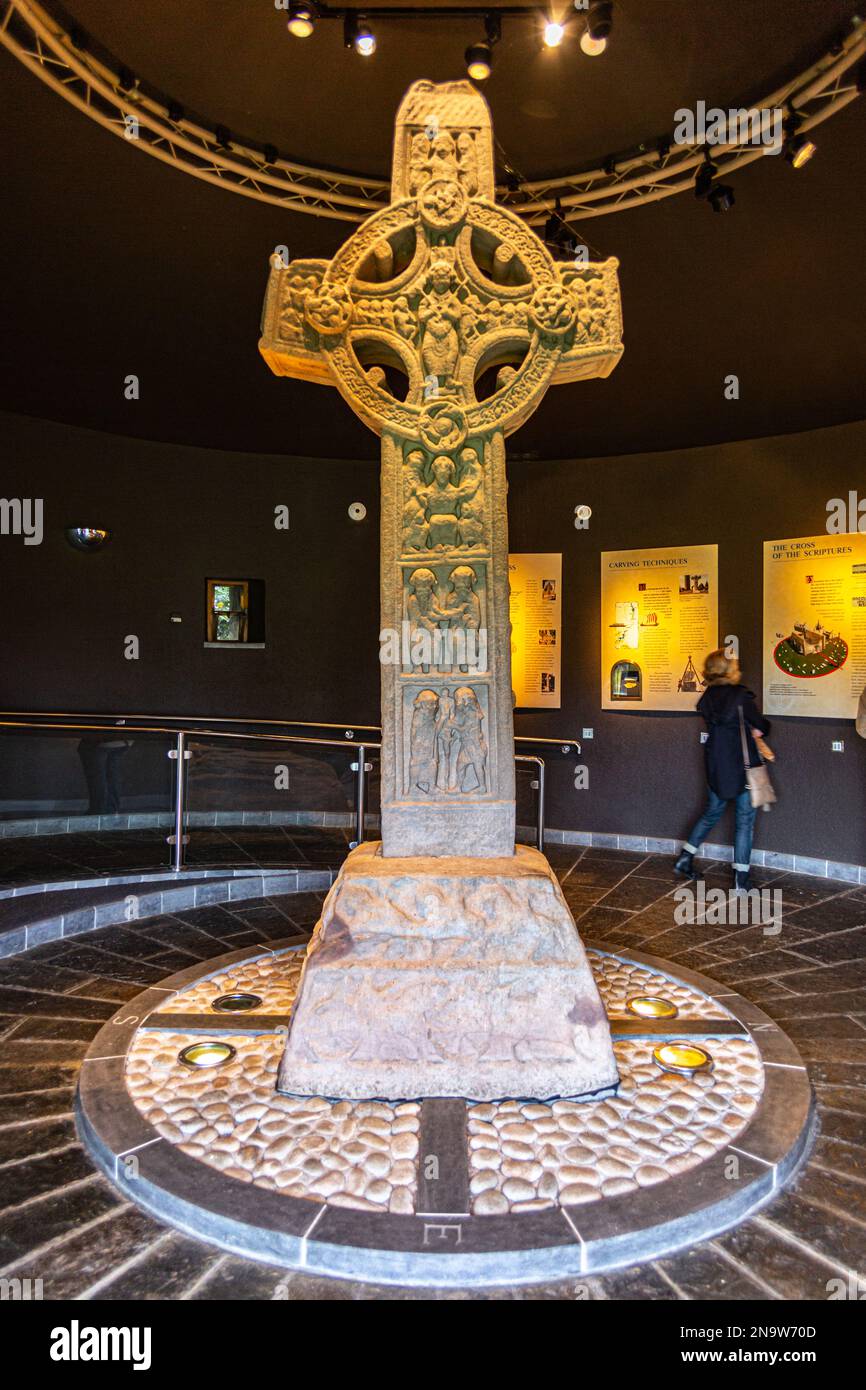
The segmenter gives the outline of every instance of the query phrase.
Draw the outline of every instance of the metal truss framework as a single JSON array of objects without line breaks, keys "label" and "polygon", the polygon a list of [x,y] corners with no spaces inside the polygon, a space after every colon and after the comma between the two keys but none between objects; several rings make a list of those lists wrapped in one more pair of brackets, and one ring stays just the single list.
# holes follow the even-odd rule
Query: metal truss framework
[{"label": "metal truss framework", "polygon": [[[113,69],[75,43],[70,33],[33,0],[2,0],[1,43],[10,53],[70,104],[130,145],[204,181],[263,202],[341,221],[359,222],[389,203],[389,181],[338,172],[274,157],[231,136],[220,141],[215,131],[181,115],[172,120],[173,103],[142,91],[137,80],[123,87],[122,70]],[[501,187],[498,197],[534,226],[544,221],[558,203],[562,218],[603,216],[691,190],[696,168],[710,152],[719,178],[768,154],[768,146],[743,143],[708,145],[699,141],[658,150],[656,141],[637,153],[582,173],[535,181],[520,181],[519,190]],[[860,25],[804,72],[747,110],[794,109],[802,116],[799,133],[817,127],[860,95],[853,68],[866,57],[866,25]]]}]

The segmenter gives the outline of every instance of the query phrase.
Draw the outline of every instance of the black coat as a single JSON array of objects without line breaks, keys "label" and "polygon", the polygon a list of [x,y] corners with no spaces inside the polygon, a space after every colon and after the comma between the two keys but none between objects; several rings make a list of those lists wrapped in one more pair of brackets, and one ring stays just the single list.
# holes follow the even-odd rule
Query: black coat
[{"label": "black coat", "polygon": [[749,765],[753,767],[759,766],[762,761],[750,731],[753,727],[763,734],[768,733],[770,725],[757,708],[753,693],[741,685],[718,684],[708,687],[698,702],[697,709],[707,724],[709,735],[705,748],[706,775],[709,786],[719,797],[728,800],[736,797],[746,788],[745,768],[740,728],[739,709],[743,709]]}]

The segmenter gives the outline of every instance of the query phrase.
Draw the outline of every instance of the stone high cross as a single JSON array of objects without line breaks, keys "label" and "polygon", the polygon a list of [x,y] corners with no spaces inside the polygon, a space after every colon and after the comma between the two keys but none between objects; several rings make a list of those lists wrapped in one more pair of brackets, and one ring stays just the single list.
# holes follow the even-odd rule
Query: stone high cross
[{"label": "stone high cross", "polygon": [[[487,104],[471,83],[418,81],[406,93],[396,118],[391,204],[368,218],[330,261],[273,259],[259,348],[274,373],[336,386],[351,407],[382,440],[381,623],[383,631],[402,635],[391,662],[382,663],[382,854],[388,856],[513,857],[515,808],[504,439],[536,410],[549,385],[610,374],[622,354],[617,262],[557,264],[534,232],[510,209],[496,204],[491,120]],[[396,379],[409,382],[404,400],[390,388]]]}]

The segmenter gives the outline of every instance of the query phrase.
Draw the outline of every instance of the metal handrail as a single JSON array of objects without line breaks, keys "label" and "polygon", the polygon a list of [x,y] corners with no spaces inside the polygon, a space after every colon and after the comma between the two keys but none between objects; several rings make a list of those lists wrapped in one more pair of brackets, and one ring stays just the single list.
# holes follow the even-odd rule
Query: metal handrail
[{"label": "metal handrail", "polygon": [[[161,733],[175,736],[181,733],[192,736],[232,739],[251,739],[259,741],[277,741],[337,747],[347,747],[345,740],[331,739],[284,734],[247,733],[216,730],[186,726],[182,731],[172,727],[153,725],[142,726],[125,723],[119,725],[115,723],[62,723],[54,722],[45,725],[22,721],[0,719],[0,727],[38,729],[46,728],[84,731],[103,730],[113,732]],[[368,743],[368,747],[381,747],[379,743]]]},{"label": "metal handrail", "polygon": [[[60,723],[55,721],[62,716],[45,715],[51,724],[34,723],[30,720],[0,718],[0,728],[35,729],[49,728],[76,731],[102,730],[116,733],[120,727],[126,733],[162,734],[174,736],[175,745],[167,755],[178,763],[175,781],[174,832],[167,839],[172,851],[172,869],[179,873],[184,867],[184,850],[189,838],[185,831],[187,777],[185,764],[191,755],[186,745],[187,738],[194,737],[272,742],[330,747],[347,747],[345,740],[287,734],[248,733],[187,727],[180,730],[153,724],[143,726],[120,722]],[[368,751],[381,749],[381,742],[367,740],[362,744],[352,745],[358,757],[349,767],[355,775],[355,846],[364,840],[367,795],[366,774],[373,769],[366,759]],[[537,775],[531,786],[537,793],[536,844],[543,851],[545,815],[545,764],[543,758],[533,755],[515,754],[515,761],[536,765]],[[240,722],[273,723],[278,721],[236,721]],[[539,738],[538,742],[559,742]]]},{"label": "metal handrail", "polygon": [[[5,711],[0,711],[0,726],[8,720],[35,719],[53,720],[64,719],[108,720],[118,727],[129,728],[127,720],[166,721],[187,725],[191,722],[201,722],[229,724],[264,725],[287,728],[344,729],[344,741],[352,741],[356,730],[381,734],[381,726],[313,721],[284,719],[280,720],[221,716],[155,715],[140,714],[110,715],[81,712]],[[553,738],[514,733],[515,743],[534,743],[559,747],[563,753],[574,752],[580,755],[581,749],[580,741],[574,738]]]}]

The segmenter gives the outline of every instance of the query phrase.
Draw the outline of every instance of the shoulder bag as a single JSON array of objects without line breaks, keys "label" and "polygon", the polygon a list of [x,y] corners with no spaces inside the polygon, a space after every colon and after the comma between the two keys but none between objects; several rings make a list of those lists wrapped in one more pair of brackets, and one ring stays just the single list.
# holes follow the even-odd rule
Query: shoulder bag
[{"label": "shoulder bag", "polygon": [[738,708],[746,782],[752,806],[768,811],[777,798],[772,785],[767,767],[763,762],[755,768],[750,765],[743,710],[742,705]]}]

